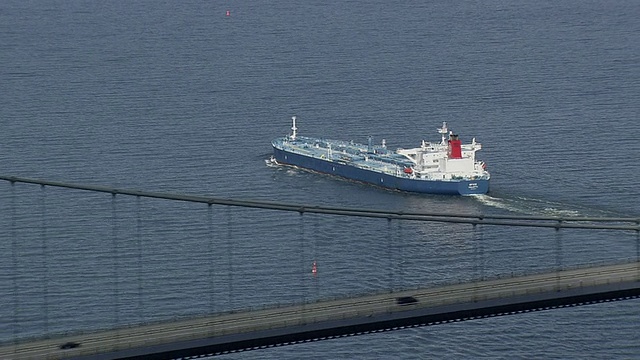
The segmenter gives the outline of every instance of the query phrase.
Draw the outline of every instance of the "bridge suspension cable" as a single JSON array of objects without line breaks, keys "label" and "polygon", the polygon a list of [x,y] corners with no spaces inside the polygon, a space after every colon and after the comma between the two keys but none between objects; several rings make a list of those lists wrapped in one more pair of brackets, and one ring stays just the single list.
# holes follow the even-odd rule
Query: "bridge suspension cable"
[{"label": "bridge suspension cable", "polygon": [[[418,212],[399,212],[379,210],[303,205],[277,202],[233,199],[179,194],[152,192],[93,185],[84,185],[7,176],[0,176],[0,180],[8,181],[12,183],[25,183],[56,187],[107,193],[114,195],[119,194],[160,199],[175,200],[213,205],[220,205],[288,211],[303,213],[310,213],[353,216],[373,218],[383,218],[434,222],[457,223],[548,228],[561,228],[636,231],[640,230],[640,218],[584,217],[521,216],[511,215],[499,215],[448,213]],[[623,225],[619,223],[630,223],[634,225]]]}]

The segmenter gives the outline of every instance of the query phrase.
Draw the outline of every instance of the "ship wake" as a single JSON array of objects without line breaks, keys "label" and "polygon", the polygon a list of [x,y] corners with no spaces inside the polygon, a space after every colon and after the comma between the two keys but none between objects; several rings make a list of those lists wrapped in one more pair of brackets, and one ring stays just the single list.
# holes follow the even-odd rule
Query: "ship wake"
[{"label": "ship wake", "polygon": [[506,210],[510,212],[521,214],[546,216],[563,217],[598,216],[611,216],[610,212],[604,211],[600,211],[596,209],[588,209],[574,205],[558,202],[541,199],[522,197],[517,196],[511,197],[498,197],[485,194],[486,195],[473,195],[472,197],[482,204],[489,207]]}]

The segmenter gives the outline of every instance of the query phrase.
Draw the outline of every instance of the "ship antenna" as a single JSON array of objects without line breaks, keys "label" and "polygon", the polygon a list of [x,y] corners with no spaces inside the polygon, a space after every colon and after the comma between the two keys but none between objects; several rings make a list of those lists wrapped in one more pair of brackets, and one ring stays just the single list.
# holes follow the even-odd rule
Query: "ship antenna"
[{"label": "ship antenna", "polygon": [[448,130],[446,122],[443,122],[442,128],[438,130],[438,134],[439,132],[442,136],[441,144],[444,145],[446,142],[445,134],[446,135],[448,134]]},{"label": "ship antenna", "polygon": [[293,124],[291,128],[292,130],[292,135],[290,137],[291,140],[295,140],[296,138],[297,133],[296,120],[296,116],[293,116],[292,119]]}]

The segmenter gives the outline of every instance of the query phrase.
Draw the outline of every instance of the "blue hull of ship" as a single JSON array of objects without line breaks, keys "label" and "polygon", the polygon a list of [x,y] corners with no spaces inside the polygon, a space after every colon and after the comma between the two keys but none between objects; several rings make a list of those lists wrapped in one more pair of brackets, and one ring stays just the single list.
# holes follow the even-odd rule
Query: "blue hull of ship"
[{"label": "blue hull of ship", "polygon": [[484,194],[489,191],[489,180],[484,179],[480,180],[462,180],[444,181],[422,180],[399,177],[359,168],[343,163],[336,161],[329,161],[288,152],[274,147],[274,157],[278,163],[283,164],[292,165],[316,171],[387,188],[404,191],[412,192],[436,194],[461,195],[469,195]]}]

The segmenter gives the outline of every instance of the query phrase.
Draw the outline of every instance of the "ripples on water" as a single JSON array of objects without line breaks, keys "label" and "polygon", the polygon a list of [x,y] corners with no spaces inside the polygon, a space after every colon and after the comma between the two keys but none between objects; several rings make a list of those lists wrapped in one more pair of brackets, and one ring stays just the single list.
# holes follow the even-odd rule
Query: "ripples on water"
[{"label": "ripples on water", "polygon": [[[572,216],[636,216],[640,214],[638,178],[640,84],[638,2],[631,1],[504,3],[404,3],[353,1],[331,4],[254,2],[225,4],[204,2],[114,4],[65,2],[61,3],[6,1],[0,4],[0,174],[168,192],[403,211]],[[0,267],[2,300],[0,340],[70,329],[89,329],[261,305],[423,285],[434,285],[489,276],[624,259],[636,253],[634,234],[501,228],[362,220],[201,206],[23,185],[0,184]],[[635,341],[637,309],[636,300],[341,339],[227,356],[265,358],[321,358],[530,357],[536,358],[635,357],[640,351]],[[485,146],[480,155],[493,172],[492,191],[487,196],[460,198],[393,192],[296,169],[266,166],[271,139],[288,133],[290,115],[298,115],[301,134],[364,141],[369,134],[393,147],[412,147],[424,140],[439,139],[435,131],[444,120],[467,141],[474,136]],[[320,275],[312,279],[308,269],[314,259]]]}]

